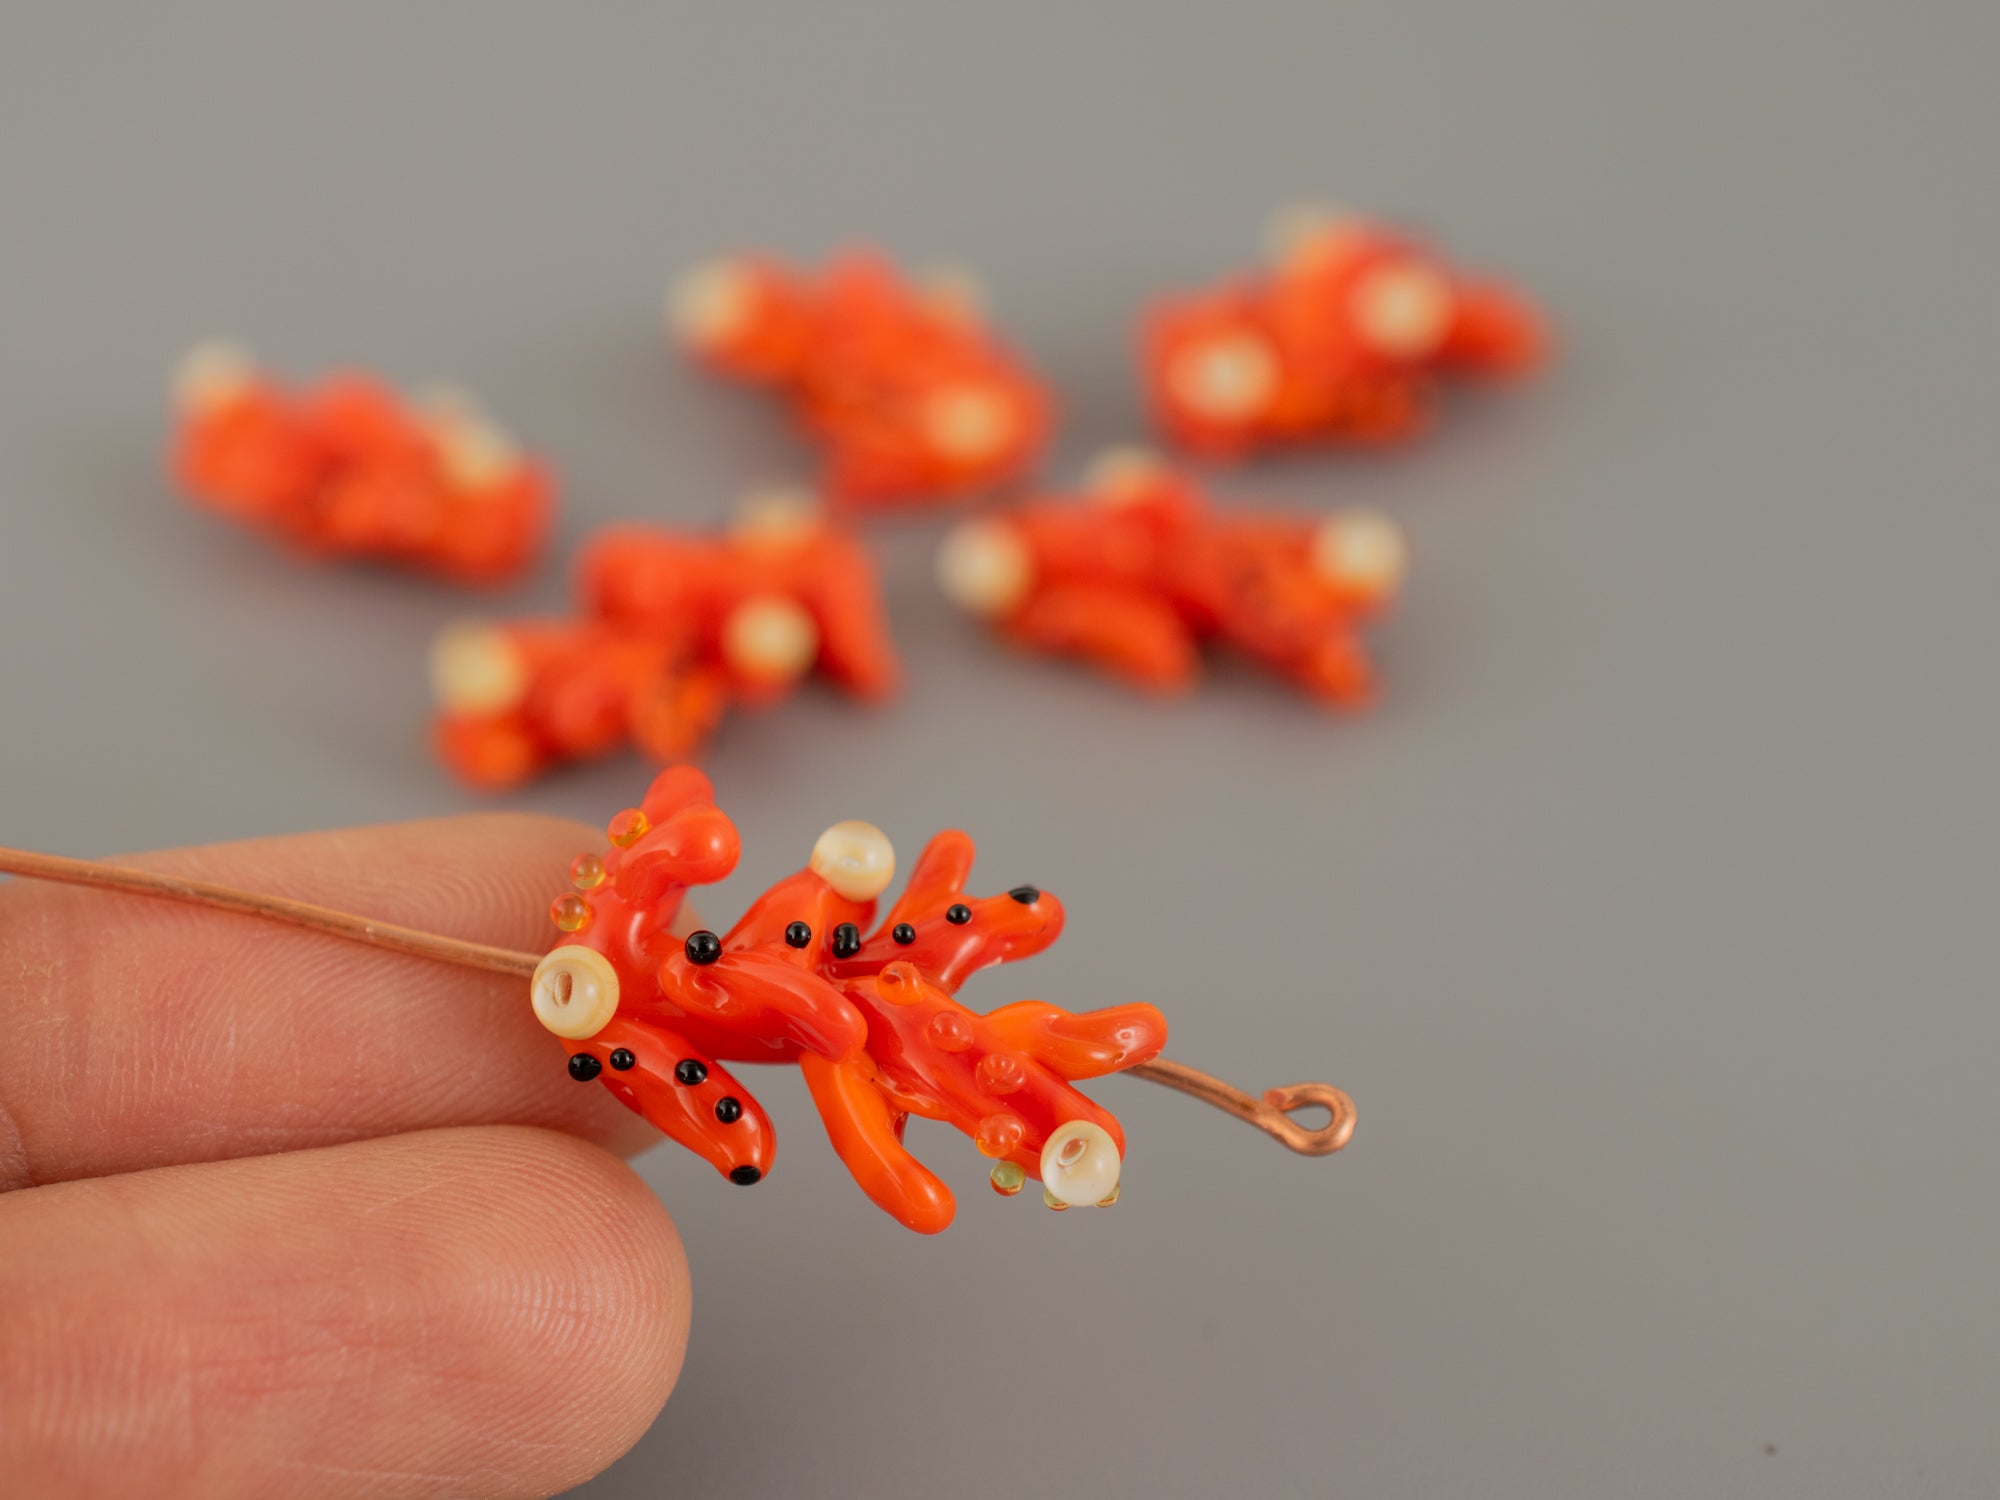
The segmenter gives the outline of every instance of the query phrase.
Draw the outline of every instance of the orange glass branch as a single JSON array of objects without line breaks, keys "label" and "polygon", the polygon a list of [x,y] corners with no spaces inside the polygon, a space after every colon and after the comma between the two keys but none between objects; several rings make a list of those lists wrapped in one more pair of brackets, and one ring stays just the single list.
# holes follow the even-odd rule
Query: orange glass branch
[{"label": "orange glass branch", "polygon": [[1018,646],[1041,653],[1083,658],[1137,686],[1164,693],[1184,690],[1196,680],[1202,643],[1225,644],[1328,704],[1355,708],[1371,701],[1377,685],[1363,630],[1395,604],[1407,569],[1403,532],[1385,516],[1358,509],[1319,515],[1257,514],[1214,504],[1189,477],[1144,454],[1127,450],[1101,458],[1081,493],[1034,500],[967,521],[948,535],[937,560],[941,584],[954,600]]},{"label": "orange glass branch", "polygon": [[197,504],[266,533],[307,554],[391,562],[467,584],[501,583],[520,575],[540,554],[555,506],[555,482],[545,466],[519,452],[512,440],[462,392],[440,391],[408,402],[373,376],[340,372],[304,389],[286,389],[233,346],[211,343],[185,358],[175,379],[176,429],[170,463],[175,479]]},{"label": "orange glass branch", "polygon": [[1025,473],[1045,442],[1052,402],[1045,388],[984,328],[976,292],[961,273],[935,277],[926,285],[913,284],[879,255],[851,252],[813,275],[762,256],[742,255],[704,267],[681,279],[669,302],[671,333],[687,351],[717,373],[771,390],[787,402],[800,426],[826,449],[826,487],[841,503],[858,508],[921,506],[995,486]]},{"label": "orange glass branch", "polygon": [[731,708],[761,708],[780,702],[809,676],[820,675],[862,702],[878,702],[894,693],[900,672],[873,561],[855,536],[831,521],[809,495],[771,491],[747,497],[733,526],[712,534],[633,524],[605,528],[585,541],[577,564],[577,617],[456,624],[440,635],[431,652],[435,745],[449,769],[482,789],[509,788],[563,763],[585,760],[630,746],[658,763],[672,763],[701,747]]},{"label": "orange glass branch", "polygon": [[1142,376],[1157,426],[1172,442],[1192,451],[1225,458],[1294,444],[1384,444],[1408,441],[1428,427],[1440,386],[1459,379],[1494,380],[1519,376],[1543,362],[1547,341],[1539,317],[1524,299],[1502,285],[1462,276],[1424,245],[1384,226],[1346,215],[1293,213],[1278,224],[1268,264],[1215,288],[1160,299],[1145,316],[1141,342]]}]

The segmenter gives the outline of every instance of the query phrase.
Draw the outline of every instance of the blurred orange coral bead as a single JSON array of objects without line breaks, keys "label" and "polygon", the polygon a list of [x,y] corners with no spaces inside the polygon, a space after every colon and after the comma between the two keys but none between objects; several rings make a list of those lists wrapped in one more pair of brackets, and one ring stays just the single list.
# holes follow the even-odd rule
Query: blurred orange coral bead
[{"label": "blurred orange coral bead", "polygon": [[925,286],[908,280],[879,255],[858,253],[836,258],[815,276],[761,257],[743,256],[704,267],[678,282],[670,300],[669,320],[677,341],[719,373],[773,388],[790,402],[801,426],[827,448],[827,487],[844,504],[869,507],[930,504],[997,485],[1025,472],[1046,440],[1052,403],[1047,390],[982,327],[978,296],[963,275],[948,274]]},{"label": "blurred orange coral bead", "polygon": [[514,578],[538,557],[554,505],[554,483],[545,469],[526,457],[463,397],[442,408],[406,400],[372,377],[338,372],[303,390],[287,390],[256,369],[247,353],[208,345],[188,357],[176,378],[177,427],[172,464],[176,479],[197,503],[266,529],[305,553],[393,562],[464,583],[487,584]]},{"label": "blurred orange coral bead", "polygon": [[1407,440],[1425,429],[1438,385],[1455,378],[1497,379],[1522,374],[1540,362],[1547,344],[1538,316],[1523,298],[1497,285],[1461,278],[1416,241],[1383,226],[1348,217],[1294,216],[1279,229],[1269,264],[1215,289],[1162,298],[1145,315],[1140,343],[1142,374],[1155,421],[1167,438],[1193,451],[1226,457],[1294,443],[1387,443]]}]

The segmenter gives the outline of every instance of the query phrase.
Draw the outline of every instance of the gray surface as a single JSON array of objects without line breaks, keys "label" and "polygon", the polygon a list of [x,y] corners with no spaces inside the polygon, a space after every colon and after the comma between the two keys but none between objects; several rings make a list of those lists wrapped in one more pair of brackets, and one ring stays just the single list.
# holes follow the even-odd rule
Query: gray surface
[{"label": "gray surface", "polygon": [[[1404,215],[1546,298],[1566,345],[1550,379],[1456,411],[1437,442],[1399,459],[1298,460],[1232,474],[1229,491],[1268,502],[1382,504],[1415,534],[1409,607],[1383,635],[1394,686],[1381,713],[1329,723],[1262,679],[1225,667],[1193,704],[1163,707],[989,648],[930,591],[930,522],[878,526],[914,692],[872,718],[821,695],[729,729],[708,759],[749,851],[717,914],[788,868],[836,815],[881,820],[907,852],[940,823],[976,832],[989,885],[1041,880],[1071,905],[1070,935],[1032,967],[986,976],[969,999],[1161,1000],[1180,1055],[1252,1085],[1331,1074],[1359,1098],[1363,1127],[1347,1156],[1306,1163],[1162,1091],[1105,1083],[1135,1142],[1120,1209],[1060,1218],[985,1194],[975,1154],[936,1129],[917,1135],[964,1203],[944,1240],[905,1235],[845,1182],[792,1079],[764,1085],[786,1147],[774,1180],[742,1195],[672,1150],[642,1166],[681,1218],[698,1282],[695,1339],[681,1388],[654,1431],[592,1495],[1968,1496],[2000,1490],[2000,1195],[1994,1159],[1997,544],[1996,13],[1990,5],[1402,3],[1218,7],[1200,20],[1133,5],[614,14],[612,7],[156,8],[0,11],[0,835],[71,852],[163,845],[471,807],[423,756],[420,644],[463,600],[398,578],[302,572],[166,499],[157,476],[163,370],[191,337],[226,328],[297,373],[345,360],[469,383],[569,476],[565,542],[616,516],[709,517],[744,481],[800,465],[771,410],[688,374],[663,351],[654,309],[671,269],[753,241],[804,254],[859,236],[980,266],[1008,330],[1065,393],[1064,468],[1135,425],[1127,330],[1142,298],[1243,261],[1265,210],[1304,190]],[[627,763],[547,782],[521,801],[595,820],[628,799],[643,772]]]}]

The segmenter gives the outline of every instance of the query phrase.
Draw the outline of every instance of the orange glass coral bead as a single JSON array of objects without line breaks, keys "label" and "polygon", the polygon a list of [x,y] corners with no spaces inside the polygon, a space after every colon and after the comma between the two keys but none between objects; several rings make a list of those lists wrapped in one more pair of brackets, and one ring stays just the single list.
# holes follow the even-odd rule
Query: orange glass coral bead
[{"label": "orange glass coral bead", "polygon": [[303,553],[391,562],[471,585],[503,582],[520,574],[541,551],[555,503],[555,482],[544,467],[520,454],[510,439],[463,395],[440,392],[421,404],[408,403],[372,377],[339,373],[301,392],[284,389],[232,346],[202,346],[183,361],[175,380],[176,431],[171,463],[175,479],[196,503],[271,534]]},{"label": "orange glass coral bead", "polygon": [[1379,225],[1344,215],[1292,213],[1279,219],[1269,265],[1216,288],[1159,300],[1144,320],[1141,349],[1144,384],[1157,425],[1175,444],[1200,453],[1225,457],[1299,443],[1392,444],[1418,435],[1430,418],[1438,385],[1455,377],[1494,379],[1519,375],[1541,362],[1546,342],[1539,318],[1529,303],[1500,284],[1460,277],[1420,244]]},{"label": "orange glass coral bead", "polygon": [[919,857],[903,895],[878,923],[875,905],[895,875],[895,854],[882,831],[866,823],[837,823],[816,841],[805,869],[774,884],[727,933],[674,931],[686,889],[726,877],[741,851],[737,835],[700,773],[682,766],[660,773],[640,805],[644,831],[593,859],[588,890],[563,894],[552,912],[561,935],[531,980],[531,1004],[540,1023],[565,1041],[572,1078],[602,1081],[620,1099],[737,1184],[755,1183],[771,1171],[776,1145],[768,1115],[724,1063],[796,1063],[841,1160],[871,1200],[911,1229],[933,1234],[955,1216],[954,1195],[904,1147],[905,1124],[913,1116],[948,1122],[992,1160],[995,1189],[1010,1196],[1032,1177],[1058,1207],[1110,1203],[1118,1194],[1126,1143],[1117,1121],[1072,1084],[1148,1062],[1165,1046],[1166,1022],[1154,1006],[1133,1003],[1080,1014],[1032,1000],[981,1015],[958,1002],[955,991],[978,969],[1039,953],[1061,934],[1064,912],[1055,897],[1026,884],[985,898],[965,894],[974,848],[964,833],[940,833]]},{"label": "orange glass coral bead", "polygon": [[668,301],[672,333],[687,350],[716,372],[770,389],[787,400],[800,424],[826,448],[826,489],[844,505],[869,508],[924,505],[996,486],[1024,474],[1046,440],[1051,401],[1043,386],[983,326],[976,296],[962,277],[942,277],[925,286],[913,285],[878,255],[856,253],[837,258],[816,276],[760,256],[743,256],[706,266],[682,279]]},{"label": "orange glass coral bead", "polygon": [[856,539],[829,521],[809,497],[768,493],[750,497],[731,530],[710,536],[635,524],[610,528],[585,541],[576,569],[580,619],[456,625],[440,636],[432,651],[436,744],[446,764],[472,784],[495,789],[517,784],[561,763],[591,758],[630,745],[659,762],[686,756],[707,740],[732,704],[755,708],[776,703],[816,670],[863,701],[879,701],[895,691],[899,670],[872,561]]},{"label": "orange glass coral bead", "polygon": [[1399,527],[1378,513],[1351,510],[1324,517],[1253,515],[1215,509],[1189,480],[1142,454],[1124,453],[1102,459],[1084,494],[1033,502],[962,523],[946,539],[937,558],[940,583],[953,600],[1028,650],[1089,659],[1119,677],[1156,691],[1183,691],[1199,676],[1199,644],[1207,639],[1227,644],[1329,703],[1356,707],[1372,698],[1376,682],[1363,637],[1364,625],[1394,604],[1406,569],[1406,549]]}]

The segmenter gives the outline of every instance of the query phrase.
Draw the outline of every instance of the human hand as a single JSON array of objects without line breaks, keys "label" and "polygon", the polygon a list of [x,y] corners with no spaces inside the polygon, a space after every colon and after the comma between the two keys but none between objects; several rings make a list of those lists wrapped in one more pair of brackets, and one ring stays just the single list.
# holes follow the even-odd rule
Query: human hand
[{"label": "human hand", "polygon": [[[675,1381],[686,1339],[689,1277],[674,1226],[651,1192],[616,1159],[658,1138],[603,1090],[573,1085],[514,982],[229,914],[136,897],[17,882],[0,889],[0,1474],[13,1497],[547,1495],[580,1482],[618,1457],[649,1425]],[[546,903],[595,831],[553,819],[492,815],[189,849],[120,861],[312,901],[517,950],[546,946]]]}]

